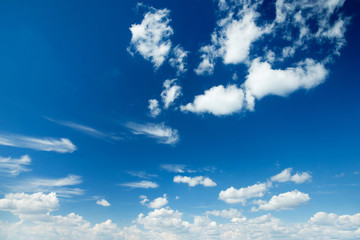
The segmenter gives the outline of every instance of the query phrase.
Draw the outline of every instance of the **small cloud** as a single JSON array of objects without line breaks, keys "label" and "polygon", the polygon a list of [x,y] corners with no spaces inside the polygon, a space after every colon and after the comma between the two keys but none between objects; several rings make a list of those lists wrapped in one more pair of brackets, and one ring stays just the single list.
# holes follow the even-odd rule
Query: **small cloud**
[{"label": "small cloud", "polygon": [[167,195],[165,194],[164,193],[163,197],[159,197],[153,200],[154,201],[149,201],[149,200],[146,196],[142,195],[138,197],[142,200],[139,202],[143,205],[147,205],[149,208],[158,209],[156,208],[161,208],[166,205],[167,205],[168,201],[167,199]]},{"label": "small cloud", "polygon": [[211,215],[220,217],[229,218],[237,218],[242,216],[241,212],[240,212],[236,209],[230,208],[229,210],[225,209],[220,211],[220,210],[207,211],[205,214],[207,215]]},{"label": "small cloud", "polygon": [[177,175],[179,176],[175,176],[173,180],[176,183],[185,183],[189,185],[191,187],[193,187],[197,185],[202,185],[206,187],[213,187],[217,185],[214,181],[207,177],[200,176],[192,177],[185,176],[181,176]]},{"label": "small cloud", "polygon": [[177,75],[179,76],[181,74],[185,73],[188,70],[185,68],[186,64],[185,61],[189,52],[184,50],[180,45],[177,45],[172,51],[172,53],[173,57],[169,59],[169,62],[171,66],[177,69]]},{"label": "small cloud", "polygon": [[337,174],[333,177],[338,178],[346,176],[345,175],[345,173],[343,172],[338,174]]},{"label": "small cloud", "polygon": [[186,165],[180,164],[162,164],[161,163],[160,168],[169,172],[178,173],[184,173],[185,171]]},{"label": "small cloud", "polygon": [[3,174],[5,175],[16,176],[20,174],[22,172],[31,171],[26,166],[31,164],[31,159],[28,155],[24,155],[19,158],[20,159],[15,159],[10,157],[4,158],[5,157],[0,157],[0,175]]},{"label": "small cloud", "polygon": [[143,180],[144,181],[134,182],[130,182],[119,184],[118,185],[120,186],[132,188],[143,188],[147,189],[152,188],[158,188],[158,184],[154,182]]},{"label": "small cloud", "polygon": [[286,169],[285,169],[280,173],[272,177],[271,176],[271,181],[276,182],[281,182],[281,183],[290,181],[294,182],[298,184],[308,181],[311,181],[312,176],[308,173],[307,172],[297,173],[291,176],[292,168],[288,168]]},{"label": "small cloud", "polygon": [[54,138],[38,138],[20,135],[4,134],[0,134],[0,145],[16,147],[21,148],[28,148],[36,150],[45,151],[52,151],[62,153],[70,153],[74,152],[77,148],[69,139],[65,138],[56,139]]},{"label": "small cloud", "polygon": [[162,100],[164,104],[164,108],[166,109],[182,94],[181,89],[181,87],[176,83],[177,79],[173,79],[171,80],[166,80],[164,81],[163,86],[164,90],[161,93]]},{"label": "small cloud", "polygon": [[97,204],[105,207],[109,207],[111,205],[107,200],[103,199],[99,200],[97,200],[96,203]]},{"label": "small cloud", "polygon": [[148,137],[157,139],[159,143],[172,145],[178,142],[179,138],[178,131],[167,126],[164,123],[156,124],[149,123],[145,124],[140,124],[132,122],[126,123],[126,127],[130,129],[134,135],[144,135]]},{"label": "small cloud", "polygon": [[161,113],[161,109],[160,109],[158,100],[154,99],[151,99],[147,102],[149,102],[149,107],[148,105],[149,112],[151,117],[155,118]]},{"label": "small cloud", "polygon": [[219,199],[227,203],[233,204],[234,203],[240,203],[244,205],[245,205],[247,200],[253,198],[258,198],[263,197],[268,190],[269,184],[263,183],[259,183],[251,186],[249,186],[245,188],[236,189],[233,187],[231,187],[219,193]]},{"label": "small cloud", "polygon": [[144,171],[127,171],[128,174],[132,176],[140,178],[147,179],[158,177],[158,175],[154,174],[149,174]]}]

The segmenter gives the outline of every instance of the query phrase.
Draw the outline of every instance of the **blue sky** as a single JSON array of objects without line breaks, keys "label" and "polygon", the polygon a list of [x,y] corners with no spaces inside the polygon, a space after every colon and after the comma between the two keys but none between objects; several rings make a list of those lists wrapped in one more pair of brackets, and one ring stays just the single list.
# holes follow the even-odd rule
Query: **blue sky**
[{"label": "blue sky", "polygon": [[0,106],[2,113],[0,119],[0,238],[11,239],[360,239],[360,163],[359,159],[360,85],[357,72],[360,36],[358,32],[360,1],[331,0],[309,1],[210,0],[150,1],[3,1],[0,5]]}]

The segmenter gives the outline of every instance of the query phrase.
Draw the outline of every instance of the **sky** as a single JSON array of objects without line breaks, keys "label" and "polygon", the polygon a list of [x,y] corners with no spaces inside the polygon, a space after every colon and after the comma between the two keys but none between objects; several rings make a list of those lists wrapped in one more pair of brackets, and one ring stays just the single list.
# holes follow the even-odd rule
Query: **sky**
[{"label": "sky", "polygon": [[1,239],[261,239],[360,239],[360,115],[359,48],[360,4],[359,0],[213,0],[75,1],[0,1],[0,235]]}]

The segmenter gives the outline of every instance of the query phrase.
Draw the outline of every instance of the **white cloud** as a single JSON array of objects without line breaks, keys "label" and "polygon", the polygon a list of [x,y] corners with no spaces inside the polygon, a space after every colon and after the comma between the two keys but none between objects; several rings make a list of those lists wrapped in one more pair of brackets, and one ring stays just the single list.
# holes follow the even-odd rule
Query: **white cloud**
[{"label": "white cloud", "polygon": [[265,183],[260,183],[249,186],[245,188],[236,189],[233,187],[231,187],[219,193],[219,199],[227,203],[240,203],[244,205],[246,203],[247,199],[263,197],[264,195],[268,190],[268,185]]},{"label": "white cloud", "polygon": [[306,181],[310,181],[312,177],[311,176],[309,173],[305,172],[301,173],[297,173],[291,176],[292,168],[288,168],[286,169],[285,169],[280,173],[276,175],[271,177],[271,181],[278,182],[286,182],[290,181],[294,182],[298,184],[302,183]]},{"label": "white cloud", "polygon": [[244,91],[240,88],[235,85],[229,85],[225,87],[220,85],[205,91],[203,95],[196,96],[193,102],[186,105],[180,106],[181,110],[186,112],[188,111],[201,114],[202,113],[211,113],[218,116],[229,115],[242,110],[244,106]]},{"label": "white cloud", "polygon": [[207,177],[200,176],[192,177],[185,176],[181,176],[177,175],[179,176],[175,176],[173,180],[176,183],[186,183],[191,187],[193,187],[197,185],[202,185],[206,187],[212,187],[216,186],[216,183],[214,181]]},{"label": "white cloud", "polygon": [[147,196],[142,195],[138,197],[141,199],[140,203],[149,207],[155,209],[163,207],[168,204],[167,195],[165,194],[163,194],[163,197],[159,197],[153,200],[154,201],[149,201],[149,198],[148,200]]},{"label": "white cloud", "polygon": [[23,148],[28,148],[36,150],[45,151],[53,151],[61,153],[70,153],[74,152],[77,148],[69,139],[65,138],[56,139],[52,138],[37,138],[19,135],[4,134],[0,134],[0,145],[16,147]]},{"label": "white cloud", "polygon": [[0,211],[7,211],[11,212],[16,215],[26,215],[45,214],[55,210],[59,207],[59,202],[57,198],[56,193],[52,192],[48,194],[44,194],[41,192],[31,194],[21,193],[14,193],[6,194],[4,198],[0,200]]},{"label": "white cloud", "polygon": [[105,140],[109,139],[112,140],[117,140],[122,139],[119,137],[111,134],[105,133],[85,125],[79,124],[73,122],[67,121],[62,121],[56,120],[46,117],[45,118],[50,121],[58,124],[64,126],[71,128],[80,132],[82,132],[90,136]]},{"label": "white cloud", "polygon": [[158,188],[158,184],[154,182],[143,180],[142,181],[136,182],[130,182],[119,184],[119,186],[121,186],[133,188],[146,188],[144,189],[153,188]]},{"label": "white cloud", "polygon": [[107,200],[103,199],[99,200],[98,201],[97,199],[96,204],[106,207],[112,206],[111,205]]},{"label": "white cloud", "polygon": [[271,198],[269,202],[264,201],[260,200],[258,202],[259,205],[258,210],[286,210],[293,209],[309,201],[310,199],[309,195],[301,192],[297,190],[294,190],[294,191],[283,193],[276,196],[276,195]]},{"label": "white cloud", "polygon": [[217,54],[214,46],[213,46],[208,45],[201,48],[200,51],[202,53],[201,58],[202,60],[197,68],[194,70],[196,74],[201,75],[207,74],[210,75],[213,73],[215,65],[215,59]]},{"label": "white cloud", "polygon": [[186,170],[185,171],[186,165],[180,164],[162,164],[161,163],[160,168],[165,170],[169,172],[180,173],[184,173]]},{"label": "white cloud", "polygon": [[181,91],[181,87],[176,84],[177,79],[173,79],[171,80],[165,80],[163,84],[163,86],[164,90],[161,93],[162,100],[164,104],[164,108],[166,109],[182,94]]},{"label": "white cloud", "polygon": [[148,107],[150,114],[151,117],[155,118],[161,113],[161,109],[160,109],[158,100],[154,99],[150,99],[149,101],[149,105]]},{"label": "white cloud", "polygon": [[154,209],[163,207],[163,206],[167,205],[168,202],[166,194],[164,194],[163,197],[159,197],[150,202],[149,201],[148,207],[150,208],[154,208]]},{"label": "white cloud", "polygon": [[184,73],[188,70],[185,68],[186,64],[185,61],[187,57],[188,53],[188,51],[186,51],[179,45],[178,45],[172,50],[173,54],[173,57],[169,59],[169,62],[171,66],[177,69],[177,74],[179,77],[179,75]]},{"label": "white cloud", "polygon": [[242,216],[241,212],[240,212],[236,209],[230,208],[229,210],[225,209],[220,211],[220,210],[207,211],[205,214],[207,215],[211,215],[216,216],[227,218],[238,218]]},{"label": "white cloud", "polygon": [[18,192],[56,192],[60,196],[65,197],[69,197],[72,195],[84,195],[84,189],[69,187],[70,186],[77,185],[83,182],[82,181],[81,177],[77,175],[69,175],[64,178],[35,178],[23,179],[18,181],[14,184],[9,185],[8,187],[11,191]]},{"label": "white cloud", "polygon": [[26,166],[31,164],[31,159],[28,155],[24,155],[19,158],[20,159],[15,159],[10,157],[4,158],[5,157],[0,157],[0,176],[3,172],[3,174],[12,176],[16,176],[20,174],[21,172],[30,171]]},{"label": "white cloud", "polygon": [[163,63],[168,55],[171,48],[171,42],[169,38],[173,34],[173,30],[169,24],[170,21],[169,16],[170,11],[166,9],[159,9],[159,10],[150,7],[150,11],[145,14],[141,24],[133,24],[130,28],[132,35],[131,42],[129,50],[131,51],[133,49],[140,54],[146,59],[151,61],[156,69],[160,67]]},{"label": "white cloud", "polygon": [[132,122],[129,123],[125,125],[131,130],[133,134],[138,135],[145,135],[151,138],[153,138],[157,139],[159,143],[168,144],[174,144],[178,142],[179,138],[178,131],[167,126],[163,123],[159,124],[154,124],[150,123],[144,124],[140,124]]},{"label": "white cloud", "polygon": [[316,87],[324,81],[327,75],[327,71],[322,63],[317,63],[312,59],[307,59],[304,61],[297,63],[296,68],[288,68],[284,70],[278,69],[272,69],[270,64],[266,62],[260,62],[259,59],[255,59],[252,63],[248,75],[244,84],[247,94],[252,95],[258,99],[260,99],[268,95],[286,96],[299,89],[310,89]]},{"label": "white cloud", "polygon": [[135,177],[146,179],[155,178],[153,177],[158,177],[158,175],[154,174],[150,174],[144,171],[127,171],[128,174]]}]

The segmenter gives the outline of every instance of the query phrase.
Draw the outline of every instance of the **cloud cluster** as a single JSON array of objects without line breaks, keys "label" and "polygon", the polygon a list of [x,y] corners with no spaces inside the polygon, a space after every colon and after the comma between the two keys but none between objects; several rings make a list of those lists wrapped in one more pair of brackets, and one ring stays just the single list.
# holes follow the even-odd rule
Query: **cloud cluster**
[{"label": "cloud cluster", "polygon": [[294,182],[298,184],[302,183],[306,181],[310,181],[312,177],[311,176],[309,173],[305,172],[301,173],[297,173],[291,176],[292,168],[288,168],[286,169],[285,169],[280,173],[272,177],[271,176],[271,181],[275,182],[279,182],[281,183],[290,181]]},{"label": "cloud cluster", "polygon": [[185,183],[192,187],[199,185],[202,185],[206,187],[213,187],[217,185],[214,181],[207,177],[202,176],[190,177],[186,176],[182,176],[178,175],[179,176],[175,176],[173,180],[176,183]]}]

